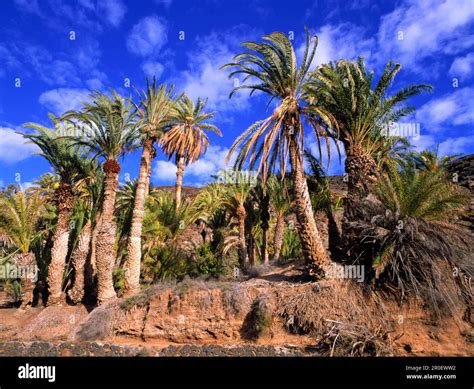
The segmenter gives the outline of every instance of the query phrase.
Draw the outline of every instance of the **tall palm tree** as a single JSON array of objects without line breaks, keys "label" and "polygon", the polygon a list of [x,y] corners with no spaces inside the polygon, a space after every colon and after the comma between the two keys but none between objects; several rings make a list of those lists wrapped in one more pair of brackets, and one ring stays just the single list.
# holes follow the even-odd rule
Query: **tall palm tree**
[{"label": "tall palm tree", "polygon": [[238,89],[250,89],[251,93],[260,91],[279,101],[277,107],[269,117],[255,123],[239,136],[230,149],[228,158],[239,148],[235,166],[240,170],[248,158],[251,171],[258,164],[258,170],[265,182],[268,171],[274,170],[278,166],[283,177],[285,173],[288,154],[291,166],[293,190],[295,199],[295,211],[298,222],[298,229],[310,273],[318,277],[324,275],[323,267],[329,260],[314,218],[306,180],[304,174],[302,154],[304,147],[304,122],[309,123],[315,132],[318,143],[325,138],[329,150],[330,131],[320,124],[321,120],[329,121],[329,114],[315,107],[310,111],[304,100],[303,88],[308,80],[308,71],[314,57],[317,44],[317,37],[313,38],[313,46],[307,30],[305,51],[302,64],[298,67],[293,46],[285,34],[278,32],[263,37],[264,43],[246,42],[242,44],[248,51],[234,57],[234,62],[224,65],[223,68],[237,68],[230,73],[229,78],[241,74],[245,76],[244,81],[251,78],[254,82],[236,87],[232,92],[231,97]]},{"label": "tall palm tree", "polygon": [[102,194],[103,180],[103,175],[101,170],[94,159],[88,165],[89,172],[86,179],[77,189],[76,211],[74,213],[74,220],[77,227],[77,240],[74,245],[71,257],[71,262],[74,272],[74,279],[72,287],[68,291],[68,295],[71,301],[76,304],[81,302],[85,295],[86,289],[92,292],[93,286],[93,276],[95,264],[94,248],[96,240],[94,238],[97,233],[98,216]]},{"label": "tall palm tree", "polygon": [[176,193],[175,191],[176,205],[178,208],[181,203],[181,196],[182,182],[185,166],[196,161],[205,153],[209,143],[209,140],[205,131],[210,131],[222,136],[221,131],[214,125],[207,122],[207,120],[214,118],[215,112],[204,113],[204,109],[207,102],[198,98],[196,103],[184,94],[176,106],[176,111],[171,128],[162,135],[159,142],[163,151],[171,159],[174,155],[177,167]]},{"label": "tall palm tree", "polygon": [[141,238],[144,213],[145,200],[148,193],[150,175],[151,171],[151,164],[155,154],[154,144],[163,133],[164,128],[171,124],[171,120],[174,115],[176,102],[172,97],[173,87],[167,88],[166,84],[157,87],[155,77],[151,84],[147,79],[147,90],[142,92],[140,96],[140,102],[137,107],[138,121],[141,126],[142,150],[138,180],[136,186],[130,230],[127,249],[127,254],[123,266],[125,271],[124,290],[124,295],[130,295],[138,292],[139,288],[141,254]]},{"label": "tall palm tree", "polygon": [[59,177],[59,184],[55,190],[54,200],[57,210],[57,222],[53,240],[53,246],[51,252],[51,260],[49,264],[47,281],[49,292],[48,305],[59,304],[65,300],[65,296],[62,292],[62,286],[69,241],[71,213],[74,203],[74,186],[87,177],[87,158],[80,146],[74,146],[69,138],[63,136],[58,121],[54,116],[50,115],[52,121],[57,130],[47,128],[37,123],[27,123],[23,126],[34,129],[35,133],[27,133],[21,134],[28,140],[38,146],[40,150],[37,154],[45,158]]},{"label": "tall palm tree", "polygon": [[273,261],[279,261],[283,243],[285,227],[285,217],[290,210],[291,205],[291,201],[287,186],[286,186],[285,182],[276,176],[272,175],[268,178],[268,189],[271,207],[276,216],[273,240]]},{"label": "tall palm tree", "polygon": [[348,193],[345,203],[345,221],[355,219],[360,198],[372,190],[379,173],[379,169],[375,158],[385,149],[393,146],[393,142],[387,142],[386,127],[416,110],[410,106],[400,106],[408,99],[425,91],[431,91],[432,87],[426,84],[410,85],[399,90],[390,96],[388,91],[401,67],[399,64],[388,62],[379,80],[373,86],[374,72],[368,72],[363,58],[359,57],[357,62],[342,60],[338,62],[320,66],[312,75],[311,79],[306,88],[307,98],[317,109],[323,108],[332,113],[331,121],[327,124],[335,130],[337,137],[344,146],[346,155],[345,170],[348,177]]},{"label": "tall palm tree", "polygon": [[68,119],[72,122],[78,121],[86,127],[87,133],[83,136],[76,136],[74,141],[89,148],[94,158],[101,157],[103,162],[104,180],[103,200],[100,212],[100,222],[97,233],[96,248],[98,299],[99,304],[116,296],[113,284],[113,268],[115,261],[115,247],[116,223],[114,219],[114,213],[119,174],[121,169],[119,159],[136,147],[139,134],[139,127],[136,121],[136,114],[131,103],[112,90],[111,96],[95,91],[91,96],[91,102],[86,103],[80,112],[69,112],[64,115],[64,119]]},{"label": "tall palm tree", "polygon": [[239,262],[240,266],[243,271],[247,270],[249,263],[246,241],[246,226],[247,211],[245,206],[250,195],[252,188],[248,183],[240,183],[236,184],[228,185],[224,194],[222,205],[230,211],[236,217],[238,225]]}]

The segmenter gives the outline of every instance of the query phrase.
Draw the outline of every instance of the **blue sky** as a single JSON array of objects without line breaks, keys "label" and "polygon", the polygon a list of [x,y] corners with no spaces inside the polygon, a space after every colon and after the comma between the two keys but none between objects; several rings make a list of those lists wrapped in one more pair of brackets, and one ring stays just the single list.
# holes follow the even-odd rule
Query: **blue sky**
[{"label": "blue sky", "polygon": [[[290,34],[299,53],[304,43],[304,25],[320,37],[314,65],[342,58],[351,59],[363,54],[369,67],[379,74],[389,58],[403,65],[393,88],[398,88],[410,83],[431,83],[435,88],[434,92],[416,98],[411,101],[419,110],[406,122],[419,125],[420,135],[409,140],[418,149],[439,147],[440,154],[474,153],[474,88],[473,84],[474,56],[474,3],[470,0],[439,1],[434,0],[368,1],[351,1],[207,0],[196,1],[174,0],[4,0],[0,15],[0,186],[20,180],[26,186],[50,169],[42,157],[31,155],[35,148],[14,132],[22,129],[22,124],[31,121],[48,124],[48,112],[59,114],[66,110],[78,108],[91,89],[106,90],[112,86],[125,96],[134,95],[133,87],[144,88],[146,75],[156,75],[160,82],[174,83],[177,89],[193,97],[208,98],[208,108],[217,111],[214,122],[221,128],[224,137],[210,136],[212,144],[203,158],[186,169],[184,184],[199,185],[207,181],[223,167],[228,148],[239,134],[255,121],[265,117],[267,100],[264,96],[252,96],[242,93],[229,100],[228,95],[234,84],[219,67],[240,51],[239,44],[246,40],[257,40],[264,34],[280,31]],[[153,167],[152,180],[155,185],[174,184],[176,167],[159,153]],[[123,160],[122,175],[137,176],[139,162],[139,151]],[[341,167],[335,159],[331,164],[330,173],[341,173]],[[310,136],[307,145],[314,150],[314,137]]]}]

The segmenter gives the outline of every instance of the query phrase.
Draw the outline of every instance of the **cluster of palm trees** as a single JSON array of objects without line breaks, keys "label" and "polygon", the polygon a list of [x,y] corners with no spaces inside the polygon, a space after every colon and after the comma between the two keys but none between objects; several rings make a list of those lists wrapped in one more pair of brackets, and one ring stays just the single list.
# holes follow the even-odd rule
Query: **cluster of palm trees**
[{"label": "cluster of palm trees", "polygon": [[86,261],[92,251],[93,263],[96,268],[97,297],[100,303],[116,296],[112,277],[116,256],[115,244],[117,228],[115,219],[116,197],[119,185],[120,161],[124,155],[142,145],[140,172],[135,191],[130,233],[128,239],[128,253],[124,263],[126,293],[137,293],[139,286],[141,251],[141,238],[145,196],[148,192],[152,160],[156,153],[154,144],[159,143],[164,153],[171,158],[175,156],[179,166],[176,187],[176,203],[178,208],[181,201],[180,196],[184,166],[196,160],[206,151],[208,140],[205,131],[210,130],[221,134],[216,127],[207,122],[215,113],[204,113],[205,101],[198,99],[197,104],[185,95],[173,96],[173,90],[165,85],[157,86],[153,79],[141,97],[139,104],[124,98],[114,91],[109,95],[98,92],[93,93],[89,102],[85,102],[81,110],[68,112],[58,118],[51,116],[53,129],[34,123],[28,123],[24,126],[34,129],[34,133],[24,133],[25,138],[38,146],[40,155],[47,159],[58,178],[49,196],[56,206],[57,219],[52,240],[51,256],[47,270],[48,304],[56,304],[64,301],[63,286],[66,259],[68,255],[73,208],[78,204],[83,207],[83,227],[71,259],[75,273],[75,286],[69,295],[75,302],[83,298],[82,283],[86,276]]},{"label": "cluster of palm trees", "polygon": [[[257,184],[216,182],[207,185],[193,198],[181,199],[183,169],[203,156],[209,143],[206,131],[222,134],[210,121],[215,113],[205,111],[205,100],[194,101],[184,94],[175,95],[172,87],[149,82],[136,103],[112,91],[111,95],[95,92],[79,111],[68,112],[58,118],[51,116],[55,130],[32,123],[25,124],[36,131],[23,136],[37,145],[54,170],[54,178],[42,183],[43,195],[34,194],[55,204],[56,220],[52,234],[47,280],[50,304],[62,302],[67,258],[74,268],[74,282],[68,293],[71,301],[80,302],[88,285],[96,289],[99,304],[116,296],[113,273],[117,263],[117,246],[122,247],[123,293],[129,295],[139,292],[142,267],[156,247],[179,244],[177,237],[184,226],[199,225],[205,244],[210,230],[210,246],[218,258],[236,251],[240,268],[245,272],[258,261],[264,264],[277,259],[295,242],[305,259],[309,275],[322,279],[326,265],[337,258],[363,261],[376,276],[396,273],[399,285],[405,286],[407,278],[415,288],[428,279],[426,269],[417,273],[409,265],[400,271],[400,251],[406,256],[401,261],[415,263],[416,252],[388,226],[401,220],[410,226],[425,226],[427,231],[436,227],[437,220],[446,219],[448,212],[460,207],[463,197],[451,183],[441,164],[429,165],[430,153],[409,153],[407,139],[401,136],[387,136],[384,127],[412,113],[415,108],[403,104],[411,97],[432,89],[429,85],[411,85],[389,94],[400,65],[389,62],[378,79],[368,71],[362,58],[355,61],[342,60],[312,68],[318,40],[306,31],[306,43],[302,61],[298,63],[293,45],[285,34],[278,32],[263,37],[263,42],[243,42],[245,50],[223,67],[232,69],[228,77],[244,77],[244,83],[233,90],[230,96],[242,88],[268,95],[275,106],[269,116],[253,124],[236,139],[227,158],[235,157],[234,169],[254,171],[259,177]],[[343,200],[344,206],[342,228],[336,221],[335,214],[342,201],[333,197],[320,163],[324,147],[330,159],[331,141],[346,157],[347,196]],[[174,199],[150,186],[151,165],[156,152],[155,145],[177,165],[177,177]],[[120,159],[139,146],[142,150],[138,180],[119,188]],[[367,248],[367,237],[374,237],[374,208],[383,215],[379,219],[388,232]],[[325,246],[314,212],[323,212],[328,221],[329,251]],[[316,135],[319,157],[311,155],[304,144],[309,131]],[[452,252],[432,250],[432,262],[446,259]],[[290,213],[295,216],[297,236],[289,226]],[[305,155],[312,173],[305,173]],[[22,252],[28,252],[28,245],[17,244]],[[9,197],[26,196],[20,191]]]}]

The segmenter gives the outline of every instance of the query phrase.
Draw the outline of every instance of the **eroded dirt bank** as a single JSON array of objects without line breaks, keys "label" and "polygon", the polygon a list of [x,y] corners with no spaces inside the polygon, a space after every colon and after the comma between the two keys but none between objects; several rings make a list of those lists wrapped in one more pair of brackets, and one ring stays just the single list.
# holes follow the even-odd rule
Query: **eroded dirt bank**
[{"label": "eroded dirt bank", "polygon": [[417,306],[406,306],[401,310],[397,304],[377,295],[365,293],[356,283],[334,280],[315,283],[299,283],[284,275],[276,277],[261,277],[242,282],[210,282],[188,281],[175,285],[157,285],[130,299],[118,299],[95,309],[77,306],[0,310],[0,355],[230,355],[470,355],[474,355],[474,339],[472,326],[462,320],[462,310],[458,316],[435,320]]}]

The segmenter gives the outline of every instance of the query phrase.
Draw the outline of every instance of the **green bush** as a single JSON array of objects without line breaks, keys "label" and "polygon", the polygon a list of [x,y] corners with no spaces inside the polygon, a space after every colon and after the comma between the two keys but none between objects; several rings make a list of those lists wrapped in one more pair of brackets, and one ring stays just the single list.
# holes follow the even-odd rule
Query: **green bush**
[{"label": "green bush", "polygon": [[210,243],[204,243],[199,246],[197,252],[197,270],[196,268],[198,274],[204,274],[217,275],[219,272],[219,265],[218,260],[211,248]]},{"label": "green bush", "polygon": [[296,229],[291,229],[287,228],[284,232],[282,249],[280,256],[280,263],[286,263],[296,259],[300,258],[302,254],[300,240]]}]

